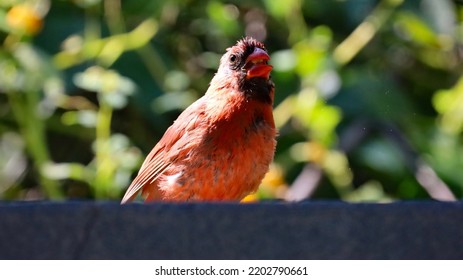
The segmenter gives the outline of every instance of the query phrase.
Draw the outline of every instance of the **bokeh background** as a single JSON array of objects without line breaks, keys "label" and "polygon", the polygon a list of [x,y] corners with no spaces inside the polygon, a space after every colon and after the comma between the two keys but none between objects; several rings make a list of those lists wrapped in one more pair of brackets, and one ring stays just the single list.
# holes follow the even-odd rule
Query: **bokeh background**
[{"label": "bokeh background", "polygon": [[268,48],[274,68],[272,77],[276,85],[275,117],[280,133],[275,159],[258,192],[244,201],[275,199],[296,201],[308,198],[384,202],[408,199],[454,200],[463,197],[463,66],[463,2],[447,0],[310,0],[262,1],[99,0],[0,0],[0,198],[5,200],[64,199],[118,200],[122,196],[146,155],[181,111],[205,92],[225,49],[247,34],[261,40]]}]

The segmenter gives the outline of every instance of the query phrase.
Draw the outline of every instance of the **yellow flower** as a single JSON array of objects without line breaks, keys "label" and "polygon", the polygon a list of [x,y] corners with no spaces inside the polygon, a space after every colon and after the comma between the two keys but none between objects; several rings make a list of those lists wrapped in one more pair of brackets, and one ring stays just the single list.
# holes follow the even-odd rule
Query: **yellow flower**
[{"label": "yellow flower", "polygon": [[258,202],[259,200],[258,195],[254,193],[255,194],[250,194],[245,197],[241,200],[241,203],[249,203]]},{"label": "yellow flower", "polygon": [[41,29],[43,25],[43,21],[35,9],[28,5],[24,4],[20,4],[12,7],[8,12],[6,16],[6,21],[8,25],[13,31],[18,32],[29,35],[33,35],[38,33]]}]

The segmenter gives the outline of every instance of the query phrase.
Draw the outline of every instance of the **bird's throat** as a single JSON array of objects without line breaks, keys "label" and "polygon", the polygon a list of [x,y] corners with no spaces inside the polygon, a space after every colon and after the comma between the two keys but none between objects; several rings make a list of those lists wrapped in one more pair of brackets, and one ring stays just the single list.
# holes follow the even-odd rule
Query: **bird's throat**
[{"label": "bird's throat", "polygon": [[240,84],[240,89],[245,95],[248,100],[253,100],[265,103],[273,106],[274,85],[272,81],[267,79],[261,78],[256,78],[246,79]]}]

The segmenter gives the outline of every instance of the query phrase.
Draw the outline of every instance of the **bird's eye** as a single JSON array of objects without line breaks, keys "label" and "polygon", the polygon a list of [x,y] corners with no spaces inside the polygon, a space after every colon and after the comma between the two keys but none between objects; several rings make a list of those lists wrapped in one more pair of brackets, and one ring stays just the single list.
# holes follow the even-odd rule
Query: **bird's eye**
[{"label": "bird's eye", "polygon": [[230,61],[233,62],[235,62],[237,58],[235,54],[234,56],[233,53],[230,57]]}]

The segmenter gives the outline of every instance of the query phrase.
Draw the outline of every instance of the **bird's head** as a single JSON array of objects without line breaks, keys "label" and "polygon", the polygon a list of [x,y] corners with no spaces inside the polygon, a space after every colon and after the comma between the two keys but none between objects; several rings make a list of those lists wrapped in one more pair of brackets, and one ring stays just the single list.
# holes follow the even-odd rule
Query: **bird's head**
[{"label": "bird's head", "polygon": [[221,64],[219,70],[224,70],[224,72],[232,71],[246,79],[258,78],[269,79],[272,66],[268,64],[270,58],[263,43],[260,42],[250,37],[246,37],[236,43],[237,44],[227,49],[227,51],[221,59]]},{"label": "bird's head", "polygon": [[269,98],[273,89],[273,84],[270,80],[270,74],[272,67],[268,62],[270,58],[264,45],[260,42],[250,37],[245,37],[237,42],[234,46],[228,48],[226,53],[221,57],[219,69],[211,83],[220,88],[237,88],[248,96],[272,102]]}]

